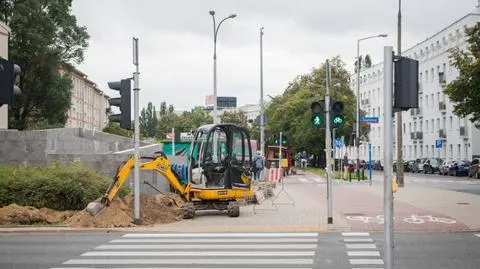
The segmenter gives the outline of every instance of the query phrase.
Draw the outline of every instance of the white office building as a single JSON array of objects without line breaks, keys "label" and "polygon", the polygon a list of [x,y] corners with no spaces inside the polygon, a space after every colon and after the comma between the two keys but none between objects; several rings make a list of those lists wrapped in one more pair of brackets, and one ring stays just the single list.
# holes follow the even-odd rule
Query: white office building
[{"label": "white office building", "polygon": [[[429,38],[402,52],[402,55],[419,61],[419,108],[403,112],[403,160],[413,160],[419,158],[438,157],[443,159],[470,160],[474,157],[480,155],[480,131],[467,119],[456,116],[453,112],[453,105],[449,99],[443,92],[443,87],[457,77],[459,73],[450,60],[448,50],[455,47],[466,49],[467,45],[464,31],[465,27],[471,27],[480,21],[480,10],[477,6],[476,12],[468,14],[451,24]],[[369,160],[368,144],[371,144],[372,153],[372,160],[383,160],[383,133],[384,119],[389,116],[384,114],[383,89],[383,62],[360,72],[360,101],[361,109],[367,112],[368,116],[379,117],[380,123],[371,125],[368,141],[362,141],[360,147],[360,159]],[[353,74],[351,80],[351,88],[357,93],[357,74]],[[347,149],[349,158],[355,159],[356,155],[355,149],[352,147]],[[395,150],[394,159],[396,159],[396,142],[394,142]],[[396,117],[393,123],[396,127]],[[396,128],[393,130],[396,137]]]}]

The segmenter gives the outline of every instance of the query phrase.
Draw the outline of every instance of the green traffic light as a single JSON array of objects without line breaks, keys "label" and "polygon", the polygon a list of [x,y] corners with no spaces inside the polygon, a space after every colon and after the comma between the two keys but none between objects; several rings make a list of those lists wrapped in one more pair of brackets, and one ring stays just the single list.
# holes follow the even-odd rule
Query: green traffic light
[{"label": "green traffic light", "polygon": [[340,125],[344,124],[344,119],[343,115],[337,115],[333,117],[332,122],[335,126],[342,126]]},{"label": "green traffic light", "polygon": [[316,127],[320,127],[322,125],[323,121],[322,117],[319,115],[313,115],[311,121],[313,126]]}]

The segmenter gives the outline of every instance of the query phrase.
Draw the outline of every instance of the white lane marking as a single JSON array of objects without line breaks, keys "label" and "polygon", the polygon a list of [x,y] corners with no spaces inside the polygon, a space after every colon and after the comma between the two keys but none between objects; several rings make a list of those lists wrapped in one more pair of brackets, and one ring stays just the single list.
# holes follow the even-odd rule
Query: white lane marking
[{"label": "white lane marking", "polygon": [[342,236],[369,236],[371,235],[367,232],[346,232],[342,233]]},{"label": "white lane marking", "polygon": [[297,179],[303,183],[307,183],[310,182],[308,179],[301,177]]},{"label": "white lane marking", "polygon": [[129,233],[122,236],[125,237],[133,238],[137,237],[139,238],[152,237],[158,237],[162,238],[171,237],[226,237],[285,237],[317,237],[319,233]]},{"label": "white lane marking", "polygon": [[384,264],[382,259],[349,259],[349,260],[352,265],[368,265],[373,264],[378,265],[382,265]]},{"label": "white lane marking", "polygon": [[344,242],[349,243],[364,243],[373,242],[373,239],[369,238],[346,238],[345,237]]},{"label": "white lane marking", "polygon": [[376,248],[375,244],[345,244],[347,249],[374,249]]},{"label": "white lane marking", "polygon": [[349,256],[380,256],[380,252],[378,251],[348,251],[347,254]]},{"label": "white lane marking", "polygon": [[300,264],[305,265],[313,265],[313,259],[268,259],[264,258],[256,259],[236,259],[226,258],[222,259],[216,258],[214,259],[145,259],[70,259],[63,264],[76,265],[96,265],[100,264],[119,265],[124,265],[131,264],[135,265],[139,264],[168,265],[195,264],[201,264],[230,265],[251,264],[256,265],[260,264],[264,265],[283,264],[292,264],[296,265]]},{"label": "white lane marking", "polygon": [[[174,267],[176,268],[170,267],[108,267],[108,269],[218,269],[218,267],[213,268],[211,267],[194,268],[192,267]],[[53,268],[49,268],[52,269],[105,269],[105,267],[55,267]],[[265,267],[259,268],[261,267],[255,267],[241,268],[235,267],[235,269],[265,269]],[[272,267],[268,267],[268,269],[298,269],[298,267],[294,268],[282,267],[283,268]],[[311,267],[307,268],[306,266],[304,269],[312,269]],[[367,269],[371,269],[372,268],[365,268]],[[374,269],[378,269],[380,268],[376,268]]]},{"label": "white lane marking", "polygon": [[217,251],[213,252],[197,251],[181,251],[177,252],[173,251],[96,251],[94,252],[87,252],[82,254],[81,256],[155,256],[164,257],[193,256],[203,257],[212,256],[230,256],[247,257],[270,256],[282,256],[286,257],[291,256],[314,256],[315,252],[313,251],[301,251],[297,252],[291,251],[264,251],[260,252],[254,251],[246,251],[242,252],[234,251]]},{"label": "white lane marking", "polygon": [[476,234],[474,235],[480,238],[480,234]]},{"label": "white lane marking", "polygon": [[[144,238],[139,239],[115,239],[109,242],[112,243],[224,243],[227,241],[224,239],[176,239],[160,238],[156,239]],[[318,238],[271,238],[259,239],[255,238],[249,239],[235,238],[231,238],[233,239],[228,239],[228,243],[314,243],[318,242]]]},{"label": "white lane marking", "polygon": [[313,180],[319,183],[323,182],[323,180],[319,178],[310,178]]},{"label": "white lane marking", "polygon": [[316,249],[318,245],[314,244],[290,244],[270,245],[266,244],[256,245],[234,245],[236,244],[228,245],[220,245],[212,244],[214,245],[204,244],[180,244],[176,245],[148,244],[116,244],[112,245],[99,245],[96,249],[145,249],[205,249]]}]

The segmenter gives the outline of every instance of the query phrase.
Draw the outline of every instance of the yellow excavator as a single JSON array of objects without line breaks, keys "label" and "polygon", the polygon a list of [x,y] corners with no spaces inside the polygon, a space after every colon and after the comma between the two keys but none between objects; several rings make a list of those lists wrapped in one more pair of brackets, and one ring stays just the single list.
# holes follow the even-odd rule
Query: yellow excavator
[{"label": "yellow excavator", "polygon": [[[251,182],[252,150],[248,131],[244,128],[232,124],[202,125],[196,132],[190,148],[190,153],[188,159],[188,173],[186,181],[172,168],[172,164],[163,152],[159,152],[153,157],[140,157],[140,169],[155,171],[162,174],[170,184],[172,189],[184,199],[184,218],[193,218],[198,210],[215,210],[226,211],[230,217],[239,217],[240,211],[238,199],[253,198],[253,190]],[[99,203],[93,202],[87,206],[87,211],[94,215],[98,214],[101,210],[110,204],[126,181],[134,167],[134,158],[133,156],[120,165],[112,183]]]}]

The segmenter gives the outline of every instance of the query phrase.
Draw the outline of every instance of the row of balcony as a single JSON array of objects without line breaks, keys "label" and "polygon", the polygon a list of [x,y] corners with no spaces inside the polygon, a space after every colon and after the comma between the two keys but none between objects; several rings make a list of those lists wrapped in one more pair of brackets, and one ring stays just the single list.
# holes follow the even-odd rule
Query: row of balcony
[{"label": "row of balcony", "polygon": [[[411,140],[423,140],[423,132],[421,131],[410,132]],[[467,130],[465,126],[459,128],[459,136],[465,139],[468,138],[467,134]],[[438,132],[438,137],[441,139],[446,139],[447,135],[446,134],[446,130],[444,129],[440,129]]]}]

